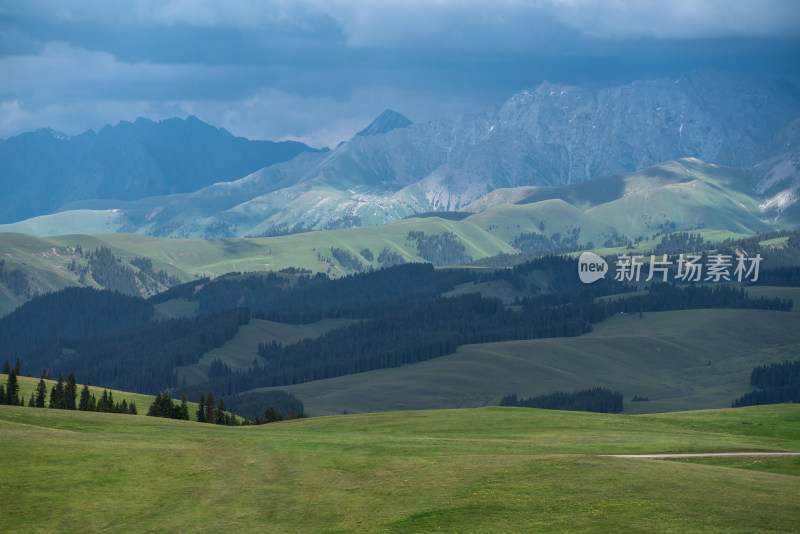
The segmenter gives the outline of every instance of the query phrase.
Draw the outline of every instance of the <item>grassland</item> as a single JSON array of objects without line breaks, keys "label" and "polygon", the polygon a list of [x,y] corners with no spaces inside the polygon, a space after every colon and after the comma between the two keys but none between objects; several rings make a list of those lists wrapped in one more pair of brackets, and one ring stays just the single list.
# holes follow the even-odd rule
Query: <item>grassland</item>
[{"label": "grassland", "polygon": [[[620,390],[625,396],[625,413],[641,413],[728,407],[737,398],[750,391],[749,376],[754,366],[797,358],[800,353],[800,320],[796,313],[755,310],[690,310],[677,312],[645,313],[641,319],[636,315],[619,315],[597,325],[592,333],[580,337],[505,342],[463,346],[453,354],[416,364],[284,387],[303,400],[306,411],[313,415],[374,411],[474,407],[498,404],[503,395],[514,393],[527,396],[599,386]],[[636,395],[649,398],[649,402],[629,402]]]},{"label": "grassland", "polygon": [[[15,233],[0,233],[0,259],[4,259],[8,269],[21,269],[29,278],[31,288],[40,293],[78,285],[78,274],[70,271],[67,266],[76,258],[73,248],[79,245],[85,250],[93,250],[102,246],[109,248],[118,258],[128,261],[136,257],[148,257],[156,270],[164,270],[186,282],[201,276],[217,276],[231,272],[276,271],[289,267],[300,267],[337,276],[353,273],[333,258],[330,249],[334,247],[345,250],[360,260],[364,267],[380,268],[377,259],[383,249],[388,248],[408,261],[422,261],[414,242],[405,239],[410,231],[420,231],[432,236],[452,231],[464,246],[467,254],[475,259],[503,253],[513,253],[514,249],[500,238],[469,222],[445,220],[438,218],[400,220],[383,226],[321,232],[314,232],[267,238],[203,240],[197,239],[162,239],[144,235],[111,233],[91,235],[63,235],[44,238]],[[15,295],[0,284],[0,317],[28,300],[27,295]],[[374,259],[370,262],[360,255],[363,249],[371,250]],[[84,259],[77,257],[78,263],[87,263]],[[96,285],[89,279],[87,285]]]},{"label": "grassland", "polygon": [[0,406],[0,452],[7,466],[0,481],[0,532],[521,532],[525,531],[666,532],[782,532],[794,530],[800,520],[800,509],[796,501],[800,478],[784,474],[670,461],[611,458],[603,454],[757,450],[800,451],[800,406],[784,405],[743,409],[640,416],[605,415],[510,408],[388,413],[318,418],[251,427],[232,428],[143,417],[67,412]]}]

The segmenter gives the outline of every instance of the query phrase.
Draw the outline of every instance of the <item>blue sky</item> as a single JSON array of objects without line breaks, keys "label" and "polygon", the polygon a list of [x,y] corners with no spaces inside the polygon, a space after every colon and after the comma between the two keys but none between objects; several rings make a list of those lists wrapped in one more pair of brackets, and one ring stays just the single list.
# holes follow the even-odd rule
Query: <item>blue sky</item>
[{"label": "blue sky", "polygon": [[239,135],[255,139],[297,139],[315,146],[333,146],[362,128],[385,108],[392,108],[418,122],[499,104],[513,93],[545,81],[607,85],[644,78],[675,77],[698,67],[714,67],[800,81],[800,0],[627,0],[361,1],[166,0],[108,1],[3,0],[0,4],[0,139],[45,126],[74,134],[142,116],[157,120],[191,114]]}]

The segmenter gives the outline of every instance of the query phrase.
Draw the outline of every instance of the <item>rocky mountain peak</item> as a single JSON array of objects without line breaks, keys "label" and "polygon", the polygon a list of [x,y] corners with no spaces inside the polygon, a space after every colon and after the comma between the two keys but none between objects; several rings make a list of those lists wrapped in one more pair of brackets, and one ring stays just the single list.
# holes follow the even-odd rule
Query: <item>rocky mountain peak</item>
[{"label": "rocky mountain peak", "polygon": [[401,114],[392,110],[388,109],[383,112],[365,128],[356,134],[358,136],[372,136],[385,134],[395,129],[404,128],[414,123]]}]

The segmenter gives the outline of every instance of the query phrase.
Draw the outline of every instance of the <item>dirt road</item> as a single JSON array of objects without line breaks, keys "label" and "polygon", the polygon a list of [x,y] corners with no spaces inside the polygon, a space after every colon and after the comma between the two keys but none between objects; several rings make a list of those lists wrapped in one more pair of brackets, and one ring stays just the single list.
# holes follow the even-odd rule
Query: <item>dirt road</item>
[{"label": "dirt road", "polygon": [[800,456],[800,452],[724,452],[720,453],[702,453],[668,454],[656,454],[636,455],[632,454],[618,455],[605,455],[607,456],[623,458],[663,459],[664,458],[690,458],[713,457],[746,457],[753,456],[764,457],[787,456]]}]

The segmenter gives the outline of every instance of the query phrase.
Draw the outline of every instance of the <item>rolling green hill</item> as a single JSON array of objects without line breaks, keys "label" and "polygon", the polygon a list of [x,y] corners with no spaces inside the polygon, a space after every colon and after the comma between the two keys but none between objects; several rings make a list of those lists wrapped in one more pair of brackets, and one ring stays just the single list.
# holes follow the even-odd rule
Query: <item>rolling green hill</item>
[{"label": "rolling green hill", "polygon": [[[234,271],[260,271],[299,267],[336,276],[383,265],[378,259],[384,250],[404,261],[427,261],[413,240],[408,240],[409,232],[422,232],[427,236],[441,236],[450,231],[464,248],[462,258],[481,259],[501,253],[512,254],[519,250],[552,250],[560,247],[597,249],[613,253],[619,243],[644,241],[657,234],[690,230],[703,232],[705,238],[716,239],[794,227],[794,222],[760,212],[759,200],[751,191],[750,177],[745,171],[708,164],[695,159],[680,159],[630,174],[602,177],[558,188],[528,187],[493,192],[468,207],[474,214],[462,220],[448,220],[436,217],[412,218],[378,226],[295,234],[269,238],[208,240],[192,239],[160,239],[139,234],[106,233],[38,238],[23,234],[0,233],[0,258],[6,261],[7,269],[20,271],[30,282],[23,290],[0,283],[0,314],[7,313],[36,294],[79,283],[79,275],[67,268],[74,257],[69,248],[80,245],[87,251],[104,245],[125,262],[140,256],[151,260],[154,268],[186,281],[203,275],[216,276]],[[9,226],[0,226],[0,230],[22,231],[40,235],[70,232],[86,222],[94,232],[120,231],[116,212],[87,212],[66,212]],[[347,254],[351,261],[335,257],[332,248]],[[86,285],[98,285],[90,278]]]},{"label": "rolling green hill", "polygon": [[[595,326],[594,332],[578,337],[505,342],[462,346],[453,354],[415,364],[283,387],[303,400],[306,411],[312,415],[395,410],[474,407],[498,404],[504,395],[515,393],[525,397],[560,391],[573,391],[598,386],[619,390],[625,395],[624,414],[727,407],[737,398],[750,390],[749,377],[754,366],[796,358],[800,350],[800,316],[796,313],[749,310],[689,310],[684,311],[645,313],[641,320],[635,315],[618,315]],[[780,288],[784,297],[800,297],[797,289]],[[630,402],[634,396],[649,397],[649,402]],[[770,294],[769,288],[753,288],[756,293]]]},{"label": "rolling green hill", "polygon": [[752,176],[744,170],[708,164],[692,157],[669,162],[629,174],[600,177],[563,187],[524,187],[493,192],[464,208],[475,213],[464,220],[477,224],[512,244],[519,234],[534,233],[553,240],[556,244],[571,232],[579,231],[575,244],[588,248],[596,248],[627,240],[650,237],[659,233],[705,229],[750,235],[776,229],[796,227],[796,221],[784,220],[772,213],[762,212],[759,199],[752,190]]},{"label": "rolling green hill", "polygon": [[[124,399],[128,405],[132,402],[136,404],[139,415],[145,415],[156,396],[128,392],[104,388],[99,386],[89,385],[90,392],[99,400],[104,390],[108,390],[113,395],[114,403],[121,403]],[[25,400],[26,406],[31,394],[35,392],[40,379],[31,377],[19,376],[18,379],[20,397]],[[190,420],[197,421],[196,413],[199,406],[196,402],[189,401],[188,403]],[[56,385],[57,380],[49,380],[45,379],[48,399],[52,388]],[[8,377],[5,375],[0,375],[0,383],[5,384]],[[83,384],[78,384],[78,397],[83,389]],[[94,415],[103,416],[100,414],[91,413],[90,416]],[[180,402],[180,399],[173,399],[174,402]],[[34,407],[30,410],[37,410]]]},{"label": "rolling green hill", "polygon": [[[227,532],[512,532],[535,531],[673,532],[792,531],[800,520],[797,504],[798,468],[794,458],[771,460],[768,470],[733,469],[693,463],[607,457],[606,454],[747,451],[800,451],[798,407],[785,405],[742,409],[639,416],[554,412],[520,408],[407,412],[317,418],[253,427],[226,427],[144,417],[34,409],[0,406],[0,453],[13,467],[0,480],[0,498],[8,504],[0,518],[2,532],[91,532],[170,531]],[[767,472],[777,466],[787,475]]]},{"label": "rolling green hill", "polygon": [[[55,237],[39,238],[23,234],[0,234],[0,258],[9,270],[17,269],[27,277],[29,289],[18,294],[0,282],[0,315],[9,312],[35,295],[73,285],[79,285],[79,274],[68,269],[73,259],[83,266],[87,261],[74,252],[79,244],[86,252],[105,246],[117,257],[126,263],[139,256],[151,259],[154,270],[162,270],[184,281],[189,281],[200,276],[217,276],[231,272],[278,270],[290,267],[302,267],[315,272],[328,272],[332,277],[353,273],[353,267],[344,264],[332,254],[331,248],[344,250],[359,262],[364,269],[381,267],[380,254],[386,248],[407,262],[424,261],[414,241],[408,239],[409,232],[422,232],[430,237],[452,232],[469,257],[477,259],[501,253],[514,253],[513,248],[501,239],[468,222],[431,218],[403,220],[383,226],[321,232],[313,232],[266,238],[210,240],[189,240],[163,239],[135,234],[64,235]],[[99,287],[92,278],[88,277],[84,285]],[[371,252],[371,261],[361,254],[365,249]]]}]

